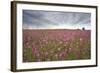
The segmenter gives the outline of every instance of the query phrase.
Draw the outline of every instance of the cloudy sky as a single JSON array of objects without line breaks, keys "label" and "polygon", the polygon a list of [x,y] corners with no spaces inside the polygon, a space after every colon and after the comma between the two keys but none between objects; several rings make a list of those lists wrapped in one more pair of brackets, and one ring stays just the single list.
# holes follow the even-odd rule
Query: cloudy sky
[{"label": "cloudy sky", "polygon": [[89,13],[84,13],[80,12],[82,13],[78,12],[62,12],[56,11],[58,12],[52,11],[46,11],[32,10],[23,10],[23,29],[82,29],[84,26],[86,29],[90,29],[91,27],[91,14]]}]

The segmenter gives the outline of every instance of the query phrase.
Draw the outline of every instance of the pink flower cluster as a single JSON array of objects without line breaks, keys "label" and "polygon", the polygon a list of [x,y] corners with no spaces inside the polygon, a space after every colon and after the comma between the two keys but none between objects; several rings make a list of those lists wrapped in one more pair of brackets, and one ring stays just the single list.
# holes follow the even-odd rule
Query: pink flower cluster
[{"label": "pink flower cluster", "polygon": [[23,52],[24,50],[23,55],[23,62],[27,62],[40,61],[51,61],[66,60],[70,60],[85,59],[89,59],[91,55],[90,54],[91,46],[90,48],[91,44],[91,40],[90,42],[91,31],[89,30],[75,30],[59,29],[57,30],[23,30]]}]

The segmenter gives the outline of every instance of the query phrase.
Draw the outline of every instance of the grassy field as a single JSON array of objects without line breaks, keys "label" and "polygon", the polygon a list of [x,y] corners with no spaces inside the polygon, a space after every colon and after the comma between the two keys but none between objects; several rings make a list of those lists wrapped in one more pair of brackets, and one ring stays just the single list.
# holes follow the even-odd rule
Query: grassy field
[{"label": "grassy field", "polygon": [[34,30],[23,29],[23,62],[32,62],[49,61],[53,61],[70,60],[75,60],[90,59],[91,57],[91,31],[89,30],[77,30],[79,29],[73,30],[65,29],[47,30],[49,29],[42,30],[38,30],[32,29]]}]

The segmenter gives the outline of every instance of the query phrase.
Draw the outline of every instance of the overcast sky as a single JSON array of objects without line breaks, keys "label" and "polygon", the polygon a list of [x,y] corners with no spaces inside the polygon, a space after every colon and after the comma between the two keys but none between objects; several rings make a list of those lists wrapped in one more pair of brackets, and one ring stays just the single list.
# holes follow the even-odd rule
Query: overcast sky
[{"label": "overcast sky", "polygon": [[86,27],[84,28],[89,29],[91,28],[91,14],[89,13],[84,13],[80,12],[82,13],[76,12],[61,12],[57,11],[59,12],[51,11],[46,11],[32,10],[23,10],[23,29],[82,29],[82,27]]}]

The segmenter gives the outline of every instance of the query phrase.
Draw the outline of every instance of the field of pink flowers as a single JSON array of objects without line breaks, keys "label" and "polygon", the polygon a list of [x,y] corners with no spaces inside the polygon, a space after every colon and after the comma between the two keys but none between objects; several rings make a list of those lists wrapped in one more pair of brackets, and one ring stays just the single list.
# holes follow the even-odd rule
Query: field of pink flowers
[{"label": "field of pink flowers", "polygon": [[23,29],[23,62],[32,62],[49,61],[53,61],[70,60],[75,60],[90,59],[91,57],[91,38],[90,40],[91,36],[91,31],[89,30],[77,30],[79,29],[75,30],[62,29],[50,30],[33,30]]}]

